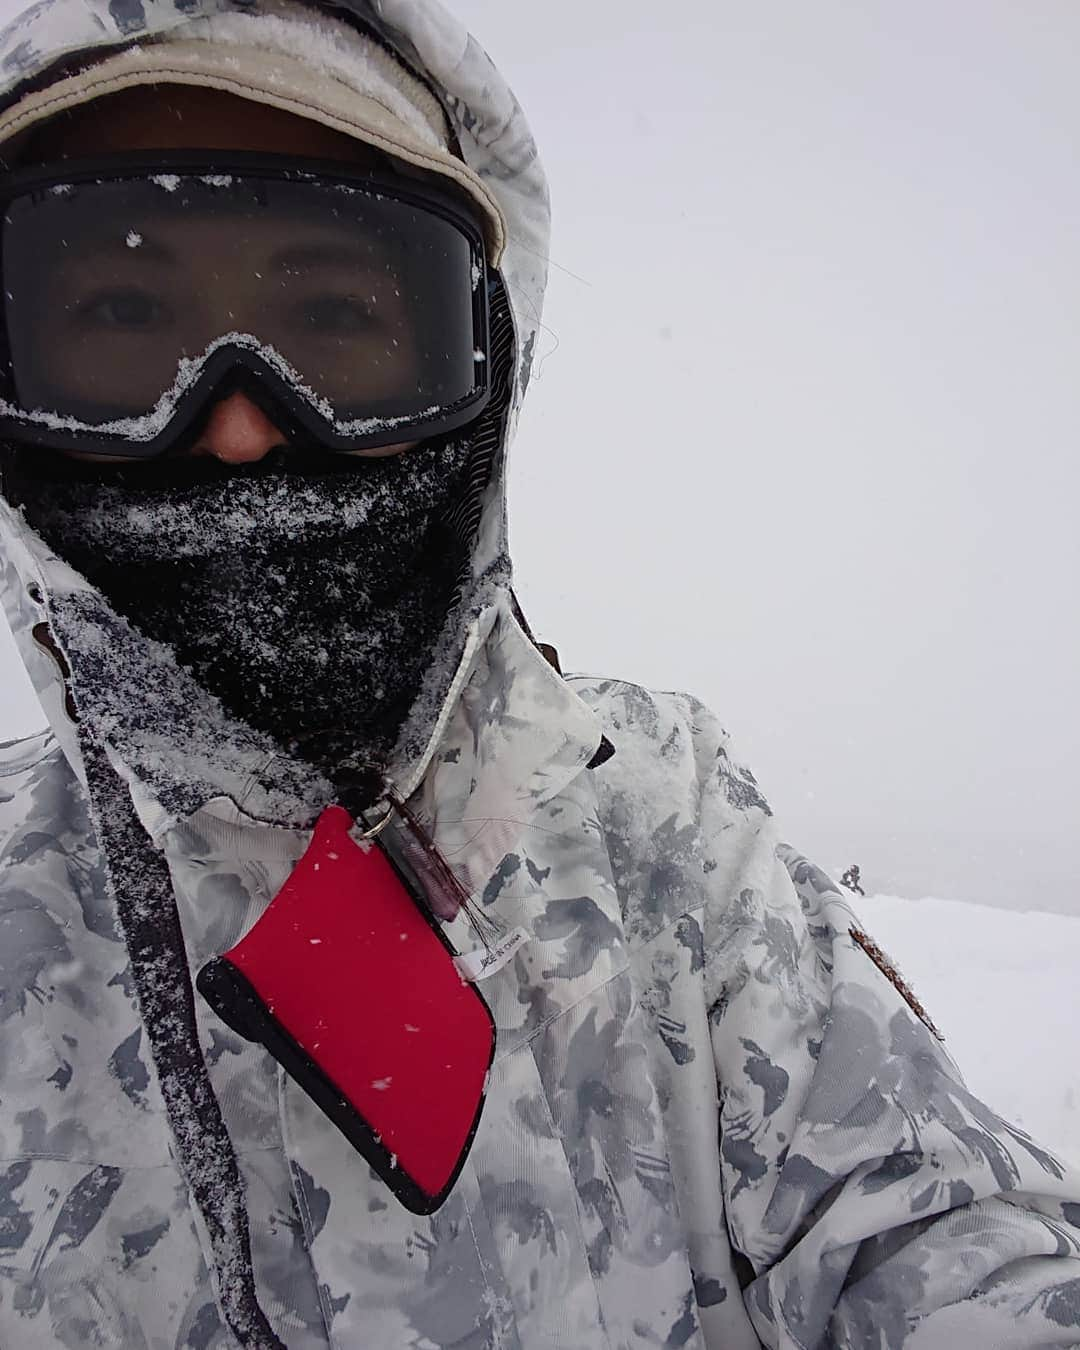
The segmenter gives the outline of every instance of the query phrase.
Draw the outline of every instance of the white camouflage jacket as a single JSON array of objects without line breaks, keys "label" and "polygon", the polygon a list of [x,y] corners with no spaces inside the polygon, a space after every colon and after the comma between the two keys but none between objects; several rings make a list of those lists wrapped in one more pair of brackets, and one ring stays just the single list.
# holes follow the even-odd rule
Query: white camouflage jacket
[{"label": "white camouflage jacket", "polygon": [[[119,723],[108,757],[152,855],[167,867],[159,952],[135,951],[102,850],[62,672],[43,639],[53,604],[87,589],[5,506],[2,517],[4,606],[52,728],[0,753],[0,1345],[5,1349],[217,1350],[224,1347],[455,1350],[738,1350],[751,1347],[1060,1347],[1080,1345],[1080,1176],[970,1095],[940,1042],[859,939],[855,918],[828,877],[782,843],[766,802],[712,715],[692,699],[610,680],[562,679],[532,647],[501,584],[476,616],[433,742],[399,779],[477,902],[506,928],[524,927],[530,940],[484,987],[499,1037],[485,1109],[467,1165],[444,1207],[425,1219],[408,1213],[264,1050],[237,1038],[198,997],[163,1030],[189,1058],[188,1114],[146,1019],[147,966],[156,962],[185,998],[191,972],[235,941],[258,918],[305,848],[312,821],[253,788],[242,763],[201,764],[202,796],[179,811],[162,787],[191,746],[136,744]],[[478,45],[432,0],[351,0],[440,90],[467,159],[495,191],[511,228],[505,270],[518,339],[517,401],[525,389],[543,288],[548,198],[520,108]],[[41,0],[0,35],[0,63],[9,96],[66,52],[129,42],[231,6],[196,0]],[[501,476],[485,505],[477,568],[506,548]],[[449,936],[468,946],[462,918]]]}]

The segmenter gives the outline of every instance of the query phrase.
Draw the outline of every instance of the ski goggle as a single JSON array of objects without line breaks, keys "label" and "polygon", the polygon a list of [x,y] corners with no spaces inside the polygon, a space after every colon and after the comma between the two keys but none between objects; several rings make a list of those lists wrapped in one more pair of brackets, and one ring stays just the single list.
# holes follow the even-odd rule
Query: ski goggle
[{"label": "ski goggle", "polygon": [[0,276],[4,296],[0,329],[0,436],[20,443],[86,453],[146,459],[193,443],[213,403],[239,389],[267,412],[289,440],[308,438],[331,450],[360,450],[425,438],[460,427],[477,416],[489,400],[488,281],[482,237],[467,208],[448,192],[409,178],[275,156],[162,154],[146,158],[64,164],[7,175],[0,187]]}]

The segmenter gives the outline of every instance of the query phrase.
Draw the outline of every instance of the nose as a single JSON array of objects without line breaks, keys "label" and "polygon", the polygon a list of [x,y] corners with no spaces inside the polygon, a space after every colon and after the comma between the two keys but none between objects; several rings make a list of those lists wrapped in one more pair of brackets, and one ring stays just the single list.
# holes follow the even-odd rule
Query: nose
[{"label": "nose", "polygon": [[236,392],[216,403],[202,432],[192,449],[192,454],[217,457],[223,463],[236,465],[257,462],[274,448],[287,444],[287,438],[266,415],[244,393]]}]

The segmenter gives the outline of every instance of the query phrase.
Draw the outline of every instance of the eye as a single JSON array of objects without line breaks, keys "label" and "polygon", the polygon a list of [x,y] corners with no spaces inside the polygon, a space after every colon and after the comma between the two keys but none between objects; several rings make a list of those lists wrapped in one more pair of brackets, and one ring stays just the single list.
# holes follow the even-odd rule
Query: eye
[{"label": "eye", "polygon": [[79,304],[78,309],[79,316],[89,322],[107,328],[122,330],[145,330],[163,323],[168,316],[166,307],[160,299],[151,293],[135,288],[125,288],[100,292]]},{"label": "eye", "polygon": [[346,336],[370,333],[376,330],[379,326],[370,301],[356,295],[324,295],[305,300],[300,307],[301,318],[305,326],[330,336]]}]

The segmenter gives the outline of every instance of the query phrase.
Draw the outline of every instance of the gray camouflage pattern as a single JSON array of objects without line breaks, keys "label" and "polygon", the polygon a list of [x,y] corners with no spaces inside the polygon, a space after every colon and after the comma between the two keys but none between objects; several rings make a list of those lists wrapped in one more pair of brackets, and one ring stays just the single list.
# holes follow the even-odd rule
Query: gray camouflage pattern
[{"label": "gray camouflage pattern", "polygon": [[[855,919],[830,879],[784,844],[764,798],[713,716],[694,700],[613,681],[560,678],[534,650],[501,586],[474,623],[433,744],[400,783],[477,902],[502,927],[524,927],[530,940],[483,988],[499,1032],[487,1103],[472,1153],[446,1205],[427,1219],[409,1215],[275,1063],[198,1004],[199,1042],[242,1176],[259,1304],[288,1350],[496,1350],[750,1350],[751,1346],[901,1350],[1080,1345],[1080,1174],[971,1097],[949,1055],[848,932]],[[142,1350],[219,1350],[236,1345],[215,1297],[212,1246],[184,1179],[200,1143],[170,1130],[88,808],[86,778],[57,660],[32,636],[55,598],[85,587],[5,507],[0,582],[6,612],[51,724],[49,732],[0,749],[0,1345],[28,1350],[94,1346]],[[200,766],[207,797],[192,810],[171,810],[129,764],[120,725],[109,748],[148,836],[168,864],[191,970],[231,944],[257,919],[306,847],[308,830],[235,784],[236,764]],[[534,148],[519,108],[475,41],[430,0],[355,1],[441,88],[468,157],[498,193],[515,240],[506,263],[519,338],[518,400],[524,391],[542,295],[548,202]],[[210,0],[41,0],[0,34],[0,69],[12,90],[59,54],[169,30],[218,7]],[[506,545],[501,477],[486,507],[476,568],[487,567]],[[473,945],[462,916],[446,927],[458,946]],[[590,770],[602,734],[616,755]],[[165,765],[185,748],[166,739]]]},{"label": "gray camouflage pattern", "polygon": [[[693,701],[623,684],[549,680],[515,633],[524,679],[506,689],[499,663],[477,662],[467,701],[487,709],[501,687],[503,718],[478,725],[457,707],[430,775],[447,782],[429,819],[449,857],[471,836],[482,904],[506,926],[526,926],[531,942],[485,986],[500,1034],[488,1102],[471,1158],[446,1207],[426,1220],[408,1214],[273,1062],[199,1006],[202,1047],[244,1177],[258,1292],[286,1346],[800,1346],[919,1346],[952,1343],[1074,1346],[1080,1334],[1080,1209],[1076,1173],[971,1097],[945,1052],[847,932],[852,916],[829,879],[782,845],[753,781],[732,763],[723,730]],[[4,1162],[0,1192],[0,1343],[22,1345],[227,1345],[125,975],[126,959],[102,896],[81,793],[51,733],[6,749],[3,788],[4,991],[0,1005]],[[193,968],[237,939],[266,904],[304,848],[307,832],[256,823],[220,798],[163,834]],[[542,690],[549,717],[577,727],[577,761],[534,736],[517,746],[531,806],[519,803],[512,826],[469,808],[485,777],[476,745],[534,725]],[[581,771],[603,726],[617,752],[600,770]],[[492,744],[488,772],[504,758]]]}]

